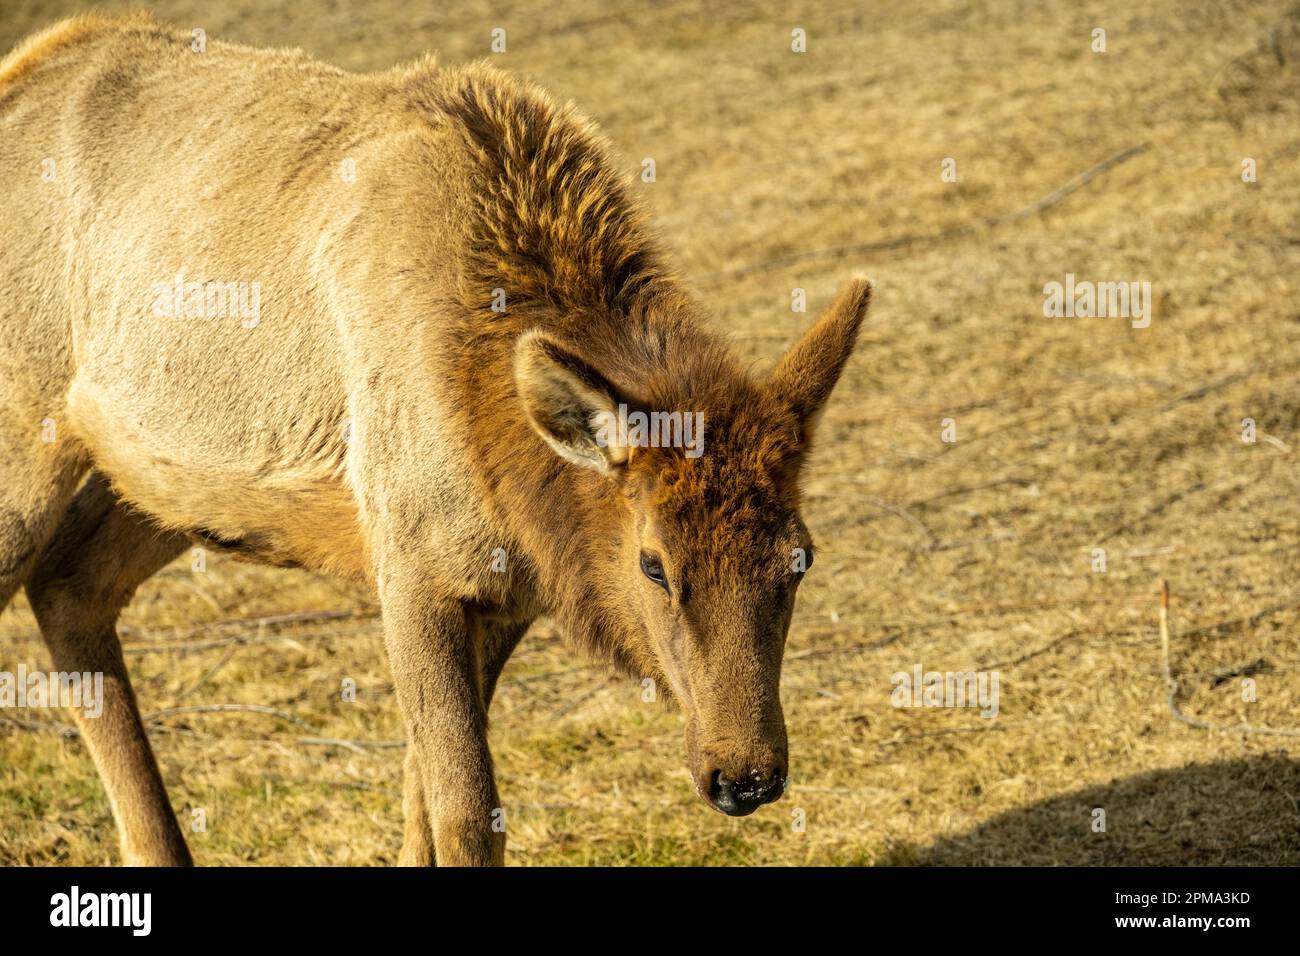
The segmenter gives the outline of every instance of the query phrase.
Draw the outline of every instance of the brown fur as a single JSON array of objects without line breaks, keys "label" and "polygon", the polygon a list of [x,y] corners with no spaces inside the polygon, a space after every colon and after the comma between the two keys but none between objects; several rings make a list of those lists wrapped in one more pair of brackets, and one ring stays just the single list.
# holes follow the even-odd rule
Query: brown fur
[{"label": "brown fur", "polygon": [[[777,683],[798,578],[790,554],[811,544],[799,516],[798,475],[815,421],[847,359],[868,304],[869,285],[856,279],[766,379],[753,378],[703,325],[699,308],[661,254],[641,211],[587,120],[535,89],[482,65],[441,71],[428,62],[378,75],[350,76],[290,51],[261,51],[217,43],[192,53],[188,35],[136,19],[66,23],[26,43],[0,66],[0,335],[0,606],[24,583],[56,660],[68,670],[102,669],[110,678],[109,722],[79,721],[113,802],[128,862],[188,862],[125,677],[113,622],[135,587],[193,540],[252,560],[337,573],[373,587],[383,607],[385,640],[409,734],[403,863],[499,863],[504,855],[485,724],[495,678],[531,620],[551,614],[581,646],[639,677],[652,677],[684,705],[689,764],[703,798],[734,813],[778,796],[789,766]],[[262,321],[249,329],[229,317],[184,319],[153,314],[149,289],[181,272],[194,281],[261,281]],[[592,422],[622,403],[633,409],[703,413],[705,450],[599,445]],[[667,589],[641,573],[645,555],[661,560]],[[61,171],[51,184],[38,177],[45,156]],[[54,444],[39,440],[44,419],[59,427]],[[355,183],[337,175],[344,158],[356,161]],[[495,289],[506,292],[506,312],[491,310]]]},{"label": "brown fur", "polygon": [[63,21],[50,28],[28,38],[6,56],[0,64],[0,88],[14,85],[34,68],[50,58],[59,50],[109,25],[109,21],[95,14],[84,14]]}]

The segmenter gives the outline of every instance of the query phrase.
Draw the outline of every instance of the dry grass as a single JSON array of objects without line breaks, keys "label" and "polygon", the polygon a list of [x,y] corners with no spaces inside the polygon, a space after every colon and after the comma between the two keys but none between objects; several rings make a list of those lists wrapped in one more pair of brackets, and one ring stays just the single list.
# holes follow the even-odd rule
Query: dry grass
[{"label": "dry grass", "polygon": [[[1300,773],[1294,738],[1197,731],[1167,711],[1156,622],[1158,580],[1168,578],[1174,594],[1171,662],[1183,711],[1213,721],[1300,729],[1299,310],[1300,13],[1286,2],[1025,3],[827,3],[821,13],[671,0],[612,15],[593,0],[567,0],[507,13],[504,3],[376,4],[195,3],[158,2],[159,15],[250,44],[300,46],[351,69],[375,69],[434,48],[449,62],[484,55],[492,26],[508,28],[507,65],[576,100],[601,122],[633,169],[653,156],[659,180],[644,187],[679,258],[747,357],[766,362],[808,322],[789,310],[791,288],[806,288],[814,312],[853,268],[877,281],[872,326],[829,411],[805,509],[821,550],[792,628],[784,687],[795,777],[788,799],[741,821],[711,813],[693,797],[682,761],[680,717],[567,650],[554,632],[539,627],[509,665],[494,713],[493,740],[516,864],[1300,863]],[[187,633],[199,621],[364,605],[362,600],[312,576],[216,562],[201,576],[178,564],[145,586],[123,620],[144,709],[242,701],[287,711],[315,729],[259,713],[190,713],[159,719],[152,735],[176,807],[206,807],[210,827],[191,842],[203,864],[391,864],[400,843],[400,749],[305,745],[302,736],[379,741],[400,738],[400,723],[374,617]],[[117,857],[109,811],[83,747],[56,734],[0,726],[0,863],[100,863]],[[919,663],[932,670],[997,669],[1002,675],[1001,716],[890,707],[891,675]],[[1151,281],[1157,305],[1149,330],[1119,319],[1044,319],[1041,286],[1069,271],[1082,278]],[[22,601],[0,616],[0,669],[48,661]],[[1108,156],[1143,142],[1151,145],[1042,213],[1002,222]],[[79,4],[6,2],[0,47]],[[1253,670],[1259,700],[1244,704],[1238,672]],[[791,27],[808,29],[809,53],[789,53]],[[360,688],[357,704],[340,702],[339,683],[350,676]],[[1108,29],[1108,53],[1089,52],[1092,27]],[[942,158],[957,158],[959,183],[940,182]],[[1266,438],[1243,444],[1240,421],[1248,416]],[[1242,158],[1258,160],[1259,183],[1241,182]],[[1107,548],[1108,571],[1092,573],[1092,548]],[[1107,832],[1091,832],[1092,808],[1107,809]],[[940,442],[942,419],[957,421],[958,442]],[[880,242],[874,252],[807,254]],[[806,810],[807,832],[792,831],[792,809]]]}]

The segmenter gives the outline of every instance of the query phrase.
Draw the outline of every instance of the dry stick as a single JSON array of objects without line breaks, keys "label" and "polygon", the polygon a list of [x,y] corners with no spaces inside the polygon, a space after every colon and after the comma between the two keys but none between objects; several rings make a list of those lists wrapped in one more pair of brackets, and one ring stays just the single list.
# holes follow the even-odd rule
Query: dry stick
[{"label": "dry stick", "polygon": [[1162,652],[1162,664],[1167,693],[1167,705],[1172,715],[1180,721],[1194,728],[1217,732],[1266,735],[1292,737],[1300,737],[1300,730],[1279,729],[1255,726],[1243,723],[1234,725],[1215,724],[1185,715],[1178,707],[1176,699],[1180,684],[1172,675],[1170,663],[1170,631],[1168,619],[1169,603],[1169,588],[1166,580],[1161,581],[1159,628]]},{"label": "dry stick", "polygon": [[853,524],[869,524],[889,512],[915,522],[925,529],[931,540],[937,544],[937,536],[918,518],[910,514],[910,509],[921,509],[941,499],[976,491],[1012,484],[1021,487],[1029,487],[1035,483],[1030,479],[1012,476],[969,485],[964,485],[951,488],[927,498],[908,502],[898,505],[893,505],[879,499],[871,498],[865,499],[870,503],[883,509],[881,513],[866,514],[854,520]]},{"label": "dry stick", "polygon": [[[153,638],[163,641],[177,641],[213,630],[256,627],[274,627],[325,621],[372,618],[380,616],[378,609],[345,609],[339,610],[292,612],[261,617],[228,619],[201,623],[179,633],[172,629],[136,629],[128,627],[119,628],[119,634],[124,637],[139,638]],[[170,635],[161,638],[162,633]]]},{"label": "dry stick", "polygon": [[603,683],[595,686],[559,708],[553,712],[551,719],[555,720],[568,714],[590,699],[598,694],[608,686]]},{"label": "dry stick", "polygon": [[[276,628],[293,624],[355,619],[362,620],[379,615],[370,613],[332,612],[301,612],[260,619],[237,619],[215,622],[194,629],[186,634],[200,633],[207,627],[225,628],[246,624],[257,624],[255,634],[239,635],[206,641],[192,642],[185,639],[185,635],[168,638],[160,638],[145,644],[123,646],[123,653],[130,655],[161,653],[192,654],[225,647],[264,644],[276,639],[275,632],[268,632],[268,623]],[[321,634],[314,637],[333,637],[329,634]],[[154,631],[141,633],[160,633]]]},{"label": "dry stick", "polygon": [[364,748],[381,749],[407,747],[407,740],[371,740],[307,737],[299,737],[294,740],[300,744],[310,746],[326,746],[341,747],[361,753],[365,752]]},{"label": "dry stick", "polygon": [[[848,654],[860,654],[890,646],[906,635],[958,622],[964,618],[975,615],[995,616],[1030,611],[1061,609],[1067,606],[1060,603],[1047,603],[998,607],[961,609],[960,613],[919,621],[879,620],[872,623],[891,632],[873,642],[839,647],[815,648],[786,654],[784,660],[788,662],[820,657]],[[1046,652],[1066,639],[1084,634],[1080,629],[1070,632],[1042,647],[1013,660],[985,665],[987,670],[1013,666]],[[1123,631],[1101,632],[1100,636],[1124,633]],[[1105,601],[1079,602],[1084,605]]]},{"label": "dry stick", "polygon": [[187,588],[197,595],[198,597],[219,613],[224,610],[220,603],[208,592],[197,585],[192,579],[195,576],[191,573],[189,576],[172,579],[178,584]]},{"label": "dry stick", "polygon": [[784,655],[784,661],[789,662],[821,657],[836,656],[847,654],[861,654],[867,651],[880,649],[896,643],[905,632],[899,632],[887,635],[880,640],[869,644],[830,648],[815,648]]},{"label": "dry stick", "polygon": [[[985,665],[982,669],[991,671],[1011,668],[1027,662],[1052,650],[1068,640],[1088,634],[1085,630],[1076,629],[1069,631],[1062,635],[1049,641],[1042,646],[1026,652],[1013,659],[1005,661],[998,661]],[[1122,632],[1102,632],[1101,636]]]},{"label": "dry stick", "polygon": [[1289,610],[1300,605],[1300,591],[1285,601],[1270,605],[1244,617],[1202,626],[1185,632],[1184,637],[1199,637],[1211,635],[1224,630],[1233,629],[1244,626],[1254,626],[1265,617],[1283,610]]},{"label": "dry stick", "polygon": [[366,756],[366,748],[379,749],[395,748],[408,746],[406,740],[373,740],[313,737],[287,737],[283,735],[273,735],[262,737],[233,737],[226,735],[212,734],[183,729],[169,728],[169,732],[197,739],[254,744],[273,744],[280,745],[285,742],[296,743],[308,746],[340,747]]},{"label": "dry stick", "polygon": [[392,796],[401,796],[401,789],[358,781],[341,781],[337,780],[297,778],[275,775],[267,775],[262,778],[276,784],[298,785],[303,787],[314,786],[321,786],[339,789],[347,789],[382,793]]},{"label": "dry stick", "polygon": [[848,255],[887,250],[923,243],[943,241],[971,234],[1000,225],[1019,221],[1041,213],[1054,206],[1088,183],[1124,162],[1149,150],[1152,145],[1148,142],[1129,147],[1114,154],[1075,177],[1060,187],[1028,206],[1009,214],[991,217],[978,224],[960,224],[929,233],[909,234],[893,238],[792,254],[740,267],[705,274],[699,281],[712,281],[724,278],[733,278],[822,258],[838,258]]},{"label": "dry stick", "polygon": [[[308,746],[323,746],[344,748],[365,756],[366,748],[377,749],[399,748],[407,746],[406,740],[353,740],[338,738],[300,737],[292,738],[294,742]],[[66,738],[76,738],[80,736],[78,728],[53,721],[29,721],[0,714],[0,720],[21,730],[56,733]],[[254,705],[206,705],[202,710],[250,710]],[[162,711],[144,716],[142,720],[149,720],[154,717],[191,710],[196,708],[175,708],[168,711]],[[275,711],[271,711],[276,716],[283,717],[310,729],[310,725],[290,715]],[[214,739],[231,739],[209,734],[193,733],[192,736]],[[275,737],[254,739],[246,742],[260,743],[275,742]]]},{"label": "dry stick", "polygon": [[1290,452],[1291,448],[1275,436],[1260,433],[1259,438],[1273,446],[1286,453]]},{"label": "dry stick", "polygon": [[1008,216],[990,221],[998,224],[1017,221],[1036,215],[1057,204],[1080,188],[1111,169],[1149,150],[1151,144],[1146,142],[1121,150],[1077,176],[1061,187],[1034,203]]},{"label": "dry stick", "polygon": [[1195,401],[1219,389],[1235,383],[1253,375],[1259,375],[1261,370],[1256,369],[1235,372],[1209,383],[1202,385],[1175,398],[1159,408],[1158,412],[1168,411],[1181,404]]},{"label": "dry stick", "polygon": [[[1161,498],[1158,502],[1107,533],[1097,540],[1099,544],[1104,544],[1132,530],[1147,520],[1162,514],[1165,510],[1189,496],[1200,492],[1206,489],[1205,482],[1198,480]],[[1237,482],[1237,487],[1253,479],[1249,478]]]},{"label": "dry stick", "polygon": [[516,678],[500,683],[501,687],[524,685],[525,684],[547,679],[553,677],[562,676],[586,670],[589,668],[583,666],[578,666],[556,671],[549,671],[524,677]]},{"label": "dry stick", "polygon": [[235,646],[214,665],[210,668],[190,687],[177,695],[177,700],[182,700],[191,695],[200,688],[234,657],[238,650],[238,646]]},{"label": "dry stick", "polygon": [[978,483],[953,487],[926,498],[909,503],[909,507],[921,507],[945,498],[980,490],[985,490],[1010,484],[1020,487],[1029,487],[1035,483],[1030,479],[1014,476],[1009,476]]},{"label": "dry stick", "polygon": [[932,529],[908,510],[906,506],[894,505],[886,501],[874,497],[864,498],[867,503],[893,514],[903,519],[915,528],[919,529],[925,537],[931,550],[935,549],[939,542],[937,537]]},{"label": "dry stick", "polygon": [[906,734],[899,737],[878,741],[877,746],[882,747],[894,746],[920,739],[954,735],[1004,731],[1008,729],[1005,724],[989,724],[989,726],[968,728],[953,728],[921,732],[913,734]]},{"label": "dry stick", "polygon": [[227,647],[250,646],[269,643],[276,638],[259,629],[258,634],[235,636],[209,641],[193,643],[181,640],[160,642],[141,646],[123,646],[123,653],[136,655],[157,653],[190,654]]},{"label": "dry stick", "polygon": [[142,716],[142,721],[151,722],[166,717],[184,714],[201,713],[245,712],[262,714],[279,718],[311,731],[316,729],[310,723],[287,712],[262,705],[248,704],[199,704],[168,708],[151,712]]},{"label": "dry stick", "polygon": [[296,742],[306,745],[316,745],[342,747],[360,755],[365,755],[366,751],[359,745],[353,741],[340,739],[326,738],[297,738]]},{"label": "dry stick", "polygon": [[57,733],[68,738],[74,738],[80,735],[76,727],[53,721],[29,721],[6,715],[0,714],[0,720],[19,729],[29,731]]}]

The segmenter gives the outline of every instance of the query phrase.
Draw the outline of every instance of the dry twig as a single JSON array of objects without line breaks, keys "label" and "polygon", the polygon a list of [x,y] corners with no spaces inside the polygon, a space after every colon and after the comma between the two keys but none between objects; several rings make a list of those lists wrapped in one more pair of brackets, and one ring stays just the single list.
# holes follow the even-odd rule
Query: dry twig
[{"label": "dry twig", "polygon": [[1180,684],[1172,675],[1170,660],[1169,592],[1167,580],[1161,582],[1159,628],[1161,641],[1163,673],[1167,691],[1167,706],[1173,716],[1178,720],[1194,728],[1216,732],[1295,737],[1300,737],[1300,730],[1259,727],[1244,723],[1234,725],[1216,724],[1185,715],[1179,708],[1176,700]]},{"label": "dry twig", "polygon": [[308,722],[288,712],[263,705],[230,703],[228,704],[199,704],[161,709],[141,716],[142,720],[147,723],[172,716],[195,713],[215,713],[236,712],[257,713],[282,719],[308,730],[316,729]]},{"label": "dry twig", "polygon": [[1026,207],[1004,215],[991,217],[980,223],[963,223],[928,233],[910,234],[887,239],[795,253],[739,267],[717,271],[701,276],[701,281],[713,281],[726,278],[734,278],[813,260],[889,250],[925,243],[941,242],[969,235],[1004,224],[1016,222],[1042,213],[1061,202],[1080,188],[1122,163],[1149,150],[1151,144],[1147,142],[1131,146],[1108,157]]}]

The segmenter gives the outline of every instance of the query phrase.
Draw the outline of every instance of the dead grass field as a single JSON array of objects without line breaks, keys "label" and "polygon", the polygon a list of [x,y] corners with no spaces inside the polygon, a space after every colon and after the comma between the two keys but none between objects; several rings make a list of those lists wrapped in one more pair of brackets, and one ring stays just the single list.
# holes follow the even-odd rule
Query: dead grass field
[{"label": "dead grass field", "polygon": [[[162,18],[248,44],[298,46],[350,70],[378,69],[434,49],[446,63],[487,55],[491,28],[506,27],[509,51],[495,60],[576,101],[605,127],[631,171],[653,156],[659,180],[641,185],[678,260],[747,358],[767,363],[810,319],[790,311],[791,289],[805,288],[814,314],[854,269],[878,285],[870,328],[831,405],[807,487],[806,516],[820,547],[791,631],[784,683],[794,773],[788,798],[744,820],[721,817],[696,800],[684,767],[680,715],[570,651],[552,629],[539,625],[508,666],[494,709],[493,739],[514,864],[1300,864],[1300,738],[1194,729],[1167,709],[1156,616],[1159,580],[1169,579],[1179,708],[1205,721],[1300,731],[1300,306],[1300,7],[1290,2],[975,2],[779,5],[667,0],[617,8],[583,0],[524,5],[468,0],[439,4],[164,0],[150,7]],[[185,712],[153,719],[151,735],[183,826],[203,807],[209,826],[189,839],[199,864],[393,864],[401,837],[400,748],[401,727],[374,610],[360,597],[312,575],[213,561],[202,575],[179,562],[142,588],[122,624],[144,710],[250,703],[288,714]],[[84,747],[43,725],[61,713],[0,712],[0,864],[99,864],[118,858],[110,812]],[[1149,329],[1133,329],[1125,318],[1043,318],[1043,283],[1079,279],[1151,282],[1156,306]],[[892,708],[893,672],[998,670],[1002,707],[995,721],[970,710]],[[50,666],[23,599],[0,616],[0,669]],[[83,5],[65,0],[0,0],[0,48]],[[1030,207],[1107,157],[1148,146],[1040,212]],[[240,625],[214,622],[337,608],[357,612],[349,618]],[[808,53],[790,52],[791,28],[808,30]],[[1092,28],[1107,29],[1107,52],[1090,51]],[[1258,161],[1258,183],[1242,183],[1242,159]],[[1257,702],[1242,701],[1242,674],[1257,681]],[[957,160],[958,182],[940,181],[944,157]],[[357,681],[357,703],[340,701],[343,679]],[[1106,809],[1106,833],[1091,832],[1093,808]],[[1241,440],[1245,417],[1258,422],[1258,441]],[[942,420],[954,419],[958,441],[941,442]],[[1108,552],[1104,574],[1089,564],[1096,547]]]}]

